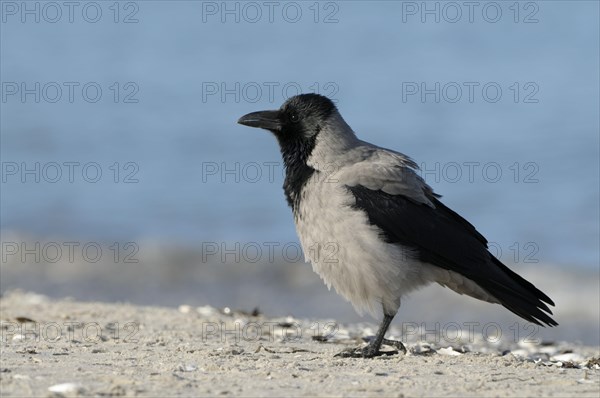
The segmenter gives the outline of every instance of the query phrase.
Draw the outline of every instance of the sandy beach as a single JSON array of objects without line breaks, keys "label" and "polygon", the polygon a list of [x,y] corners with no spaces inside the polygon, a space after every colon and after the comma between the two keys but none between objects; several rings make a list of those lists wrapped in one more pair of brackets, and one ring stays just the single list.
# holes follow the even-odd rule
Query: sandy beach
[{"label": "sandy beach", "polygon": [[[598,112],[600,101],[600,1],[116,1],[2,1],[0,11],[0,397],[555,397],[600,398],[600,142]],[[389,323],[381,355],[371,359],[338,355],[363,348]],[[373,314],[357,311],[345,297],[374,304]],[[484,247],[494,256],[527,284],[489,258]]]},{"label": "sandy beach", "polygon": [[600,348],[565,342],[507,342],[480,335],[436,336],[430,332],[428,341],[423,341],[419,333],[408,334],[398,325],[393,325],[389,337],[404,336],[408,354],[393,353],[393,347],[383,347],[392,354],[372,359],[351,359],[334,356],[343,349],[361,344],[363,337],[372,336],[376,325],[372,323],[341,324],[333,320],[270,318],[259,313],[238,312],[233,309],[183,305],[178,308],[140,306],[123,303],[82,302],[71,299],[51,299],[43,295],[9,290],[0,300],[2,328],[2,363],[0,369],[0,385],[3,396],[370,396],[516,396],[597,397],[600,390]]}]

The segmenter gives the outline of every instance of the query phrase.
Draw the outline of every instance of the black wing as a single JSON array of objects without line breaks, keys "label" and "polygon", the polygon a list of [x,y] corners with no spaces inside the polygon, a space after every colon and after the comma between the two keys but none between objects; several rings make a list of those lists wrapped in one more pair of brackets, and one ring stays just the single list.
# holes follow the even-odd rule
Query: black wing
[{"label": "black wing", "polygon": [[539,325],[546,324],[550,326],[559,325],[543,311],[553,314],[546,304],[555,305],[551,299],[532,284],[513,272],[490,253],[487,248],[487,240],[466,220],[443,204],[432,193],[427,196],[436,208],[410,200],[405,196],[388,194],[380,190],[375,191],[360,185],[347,187],[356,199],[356,207],[366,212],[371,223],[378,226],[384,233],[387,241],[409,247],[419,260],[456,272],[470,279],[496,298],[505,307],[526,320]]}]

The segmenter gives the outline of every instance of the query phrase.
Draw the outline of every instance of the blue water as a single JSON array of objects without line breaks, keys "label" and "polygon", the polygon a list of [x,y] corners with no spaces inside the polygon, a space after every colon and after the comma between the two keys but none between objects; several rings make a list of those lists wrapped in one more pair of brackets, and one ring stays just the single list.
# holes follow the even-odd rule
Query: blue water
[{"label": "blue water", "polygon": [[[1,230],[82,240],[160,241],[200,247],[202,241],[297,242],[291,215],[284,201],[280,160],[276,142],[268,133],[236,125],[237,118],[247,112],[275,107],[297,91],[318,91],[334,98],[345,118],[361,138],[411,155],[425,170],[424,177],[444,199],[445,203],[469,219],[500,251],[507,262],[539,261],[571,266],[598,267],[599,259],[599,50],[598,1],[545,1],[517,3],[512,2],[479,2],[471,17],[465,5],[458,11],[445,3],[427,2],[427,7],[439,9],[439,15],[422,13],[423,2],[315,2],[277,3],[272,14],[262,2],[139,1],[135,2],[97,2],[101,16],[87,2],[77,3],[70,22],[69,10],[59,2],[61,17],[48,2],[26,2],[34,14],[23,13],[23,2],[2,2],[1,36]],[[433,90],[421,98],[421,89]]]}]

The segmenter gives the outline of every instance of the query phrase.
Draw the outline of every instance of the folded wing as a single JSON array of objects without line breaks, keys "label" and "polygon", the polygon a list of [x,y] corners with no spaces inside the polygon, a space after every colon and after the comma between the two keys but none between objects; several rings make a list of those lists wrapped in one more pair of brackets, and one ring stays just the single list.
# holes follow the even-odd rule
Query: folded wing
[{"label": "folded wing", "polygon": [[411,253],[421,261],[455,272],[473,281],[509,310],[532,323],[553,326],[558,324],[547,314],[552,314],[547,304],[554,305],[551,299],[532,284],[512,271],[491,254],[487,248],[487,240],[466,220],[440,202],[429,186],[414,172],[415,165],[407,158],[405,163],[400,162],[390,163],[388,159],[378,161],[382,156],[403,157],[397,153],[382,154],[357,164],[352,172],[341,173],[342,182],[356,199],[355,207],[364,211],[371,222],[382,230],[388,243],[397,243],[409,248]]}]

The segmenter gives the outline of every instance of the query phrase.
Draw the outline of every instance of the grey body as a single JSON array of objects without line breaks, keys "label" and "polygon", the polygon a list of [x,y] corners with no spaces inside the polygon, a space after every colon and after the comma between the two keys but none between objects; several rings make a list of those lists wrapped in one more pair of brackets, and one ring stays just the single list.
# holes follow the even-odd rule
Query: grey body
[{"label": "grey body", "polygon": [[404,295],[430,283],[435,282],[477,299],[500,304],[530,322],[552,326],[558,324],[547,314],[553,314],[546,304],[555,305],[549,297],[504,265],[487,250],[487,240],[467,221],[447,207],[417,173],[417,165],[406,155],[359,140],[330,99],[314,94],[306,94],[290,98],[279,110],[256,112],[243,116],[238,123],[271,131],[278,140],[286,169],[284,189],[288,203],[292,208],[297,231],[306,257],[326,284],[352,303],[359,312],[367,311],[374,315],[381,305],[384,318],[375,340],[360,354],[369,357],[375,355]]},{"label": "grey body", "polygon": [[404,195],[419,203],[435,207],[423,193],[432,190],[415,171],[415,164],[411,159],[400,153],[381,148],[358,139],[355,134],[336,111],[320,131],[313,151],[309,157],[307,164],[316,170],[301,190],[302,199],[294,217],[297,231],[307,260],[311,262],[313,269],[327,284],[352,303],[359,314],[368,311],[375,317],[381,303],[386,313],[395,314],[399,307],[402,296],[432,282],[437,282],[462,294],[466,294],[485,301],[498,302],[471,281],[454,272],[420,262],[411,255],[411,248],[386,242],[381,238],[383,231],[370,223],[365,212],[354,207],[355,199],[346,187],[361,185],[373,190],[381,190],[390,194]]}]

